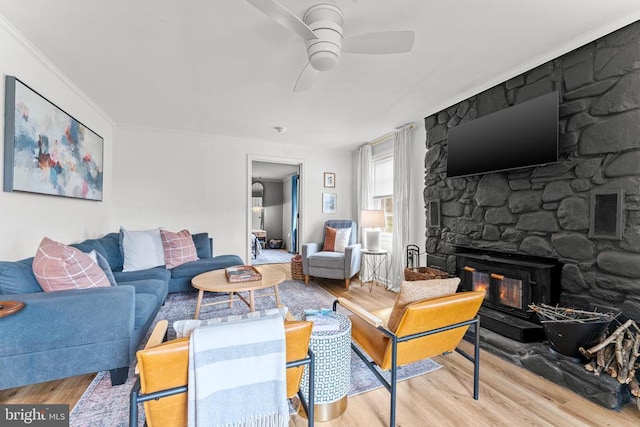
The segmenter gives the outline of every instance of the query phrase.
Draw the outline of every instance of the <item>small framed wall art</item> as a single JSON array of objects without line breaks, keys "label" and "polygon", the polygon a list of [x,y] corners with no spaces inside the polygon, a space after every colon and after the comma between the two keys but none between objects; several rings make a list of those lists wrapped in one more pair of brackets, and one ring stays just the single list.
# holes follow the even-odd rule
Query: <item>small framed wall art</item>
[{"label": "small framed wall art", "polygon": [[322,213],[336,213],[337,209],[336,204],[337,206],[337,197],[336,193],[322,193]]},{"label": "small framed wall art", "polygon": [[335,173],[328,172],[324,172],[324,187],[327,188],[335,188]]},{"label": "small framed wall art", "polygon": [[4,191],[9,192],[18,191],[100,201],[103,197],[103,138],[22,82],[13,76],[6,76],[5,97],[4,186]]}]

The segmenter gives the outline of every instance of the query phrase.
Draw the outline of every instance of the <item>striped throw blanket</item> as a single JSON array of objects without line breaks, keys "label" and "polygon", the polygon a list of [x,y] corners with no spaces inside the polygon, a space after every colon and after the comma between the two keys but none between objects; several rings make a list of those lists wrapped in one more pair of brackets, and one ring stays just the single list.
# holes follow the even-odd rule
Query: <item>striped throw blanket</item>
[{"label": "striped throw blanket", "polygon": [[289,415],[286,394],[286,350],[283,319],[279,314],[238,322],[213,324],[196,328],[192,331],[189,346],[188,399],[188,427],[246,427],[250,426],[271,427],[288,426]]}]

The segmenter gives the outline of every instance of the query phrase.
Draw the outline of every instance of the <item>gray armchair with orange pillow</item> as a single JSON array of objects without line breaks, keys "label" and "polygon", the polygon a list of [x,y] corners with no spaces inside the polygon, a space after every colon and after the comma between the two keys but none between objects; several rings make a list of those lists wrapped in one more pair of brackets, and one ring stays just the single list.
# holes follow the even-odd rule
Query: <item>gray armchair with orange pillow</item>
[{"label": "gray armchair with orange pillow", "polygon": [[316,277],[345,280],[345,290],[349,290],[350,279],[359,272],[361,267],[361,245],[357,241],[357,234],[358,228],[356,222],[349,220],[329,220],[324,223],[321,243],[307,243],[302,245],[302,265],[305,283],[308,283],[310,277]]},{"label": "gray armchair with orange pillow", "polygon": [[[473,398],[477,400],[479,396],[479,318],[477,314],[484,297],[484,291],[455,292],[459,278],[427,280],[431,283],[415,284],[407,281],[409,292],[405,295],[399,294],[394,307],[369,312],[343,297],[334,302],[334,310],[338,303],[352,312],[352,348],[390,393],[390,426],[395,426],[396,408],[397,371],[399,367],[431,357],[450,353],[456,351],[474,364]],[[473,357],[457,347],[470,325],[474,325],[475,340]],[[376,367],[384,371],[390,371],[391,378],[388,382],[378,371]],[[423,299],[416,299],[421,292]],[[434,288],[433,293],[427,288]]]}]

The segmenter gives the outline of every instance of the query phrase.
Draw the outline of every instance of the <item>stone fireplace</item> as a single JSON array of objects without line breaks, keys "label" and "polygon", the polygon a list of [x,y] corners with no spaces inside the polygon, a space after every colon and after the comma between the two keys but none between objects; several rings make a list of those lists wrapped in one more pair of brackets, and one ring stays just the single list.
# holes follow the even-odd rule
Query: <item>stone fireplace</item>
[{"label": "stone fireplace", "polygon": [[[636,22],[505,82],[425,118],[427,154],[425,160],[425,202],[427,218],[440,218],[439,227],[427,227],[426,252],[443,261],[448,272],[464,279],[471,274],[488,272],[474,263],[483,252],[492,257],[548,263],[547,271],[553,278],[548,297],[550,302],[581,309],[622,312],[624,316],[640,321],[640,22]],[[559,162],[548,165],[460,178],[446,178],[447,138],[449,128],[553,91],[559,92]],[[481,339],[485,348],[609,407],[619,407],[628,397],[625,388],[602,378],[594,380],[584,375],[582,365],[547,357],[545,345],[522,343],[503,331],[488,330]],[[496,311],[523,321],[536,323],[518,311],[527,302],[516,291],[507,305],[500,302],[500,284],[495,284],[485,308],[508,308]],[[518,281],[524,278],[508,270],[489,272],[489,286],[501,276]],[[481,324],[489,326],[494,321],[485,315]],[[460,261],[462,254],[474,255]],[[592,387],[605,387],[596,393]],[[479,282],[487,277],[477,274]]]}]

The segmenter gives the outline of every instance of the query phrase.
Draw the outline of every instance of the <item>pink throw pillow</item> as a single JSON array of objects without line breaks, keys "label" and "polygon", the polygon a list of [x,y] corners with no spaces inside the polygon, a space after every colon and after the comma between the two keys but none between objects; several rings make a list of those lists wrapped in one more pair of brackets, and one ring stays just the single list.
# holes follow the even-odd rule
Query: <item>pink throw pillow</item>
[{"label": "pink throw pillow", "polygon": [[111,286],[110,282],[104,272],[88,255],[77,249],[54,241],[46,237],[40,243],[33,261],[32,269],[37,281],[45,292]]},{"label": "pink throw pillow", "polygon": [[160,229],[161,238],[164,252],[164,257],[167,270],[168,269],[174,268],[185,263],[198,260],[196,248],[189,230],[183,230],[177,233],[172,232]]}]

